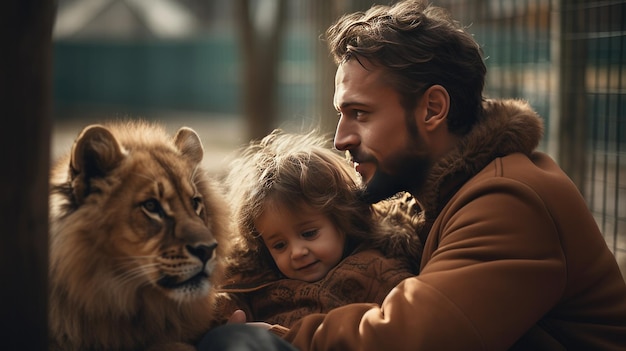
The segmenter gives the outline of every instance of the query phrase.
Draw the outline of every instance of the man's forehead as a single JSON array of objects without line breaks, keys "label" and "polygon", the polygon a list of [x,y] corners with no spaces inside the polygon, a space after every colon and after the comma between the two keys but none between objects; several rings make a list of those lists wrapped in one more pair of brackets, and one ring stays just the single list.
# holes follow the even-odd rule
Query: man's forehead
[{"label": "man's forehead", "polygon": [[341,83],[350,80],[377,80],[379,75],[381,75],[383,69],[362,58],[360,59],[354,58],[343,62],[337,67],[336,83]]},{"label": "man's forehead", "polygon": [[352,59],[339,65],[335,77],[335,91],[334,102],[336,107],[341,107],[340,105],[359,103],[361,99],[368,95],[389,87],[383,78],[384,70],[371,64],[364,67],[359,61]]}]

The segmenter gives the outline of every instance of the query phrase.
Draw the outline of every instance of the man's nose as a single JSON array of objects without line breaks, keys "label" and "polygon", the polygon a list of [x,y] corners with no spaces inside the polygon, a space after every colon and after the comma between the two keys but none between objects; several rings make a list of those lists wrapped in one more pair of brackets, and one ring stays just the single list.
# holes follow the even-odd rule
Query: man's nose
[{"label": "man's nose", "polygon": [[334,139],[334,147],[338,150],[342,151],[349,150],[355,147],[358,143],[358,136],[353,129],[350,122],[344,117],[340,117],[337,126]]}]

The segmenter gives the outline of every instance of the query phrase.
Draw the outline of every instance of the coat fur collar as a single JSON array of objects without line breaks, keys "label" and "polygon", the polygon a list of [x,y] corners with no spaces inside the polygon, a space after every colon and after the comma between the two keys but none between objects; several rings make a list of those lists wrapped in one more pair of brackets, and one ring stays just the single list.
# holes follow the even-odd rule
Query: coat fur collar
[{"label": "coat fur collar", "polygon": [[459,144],[450,152],[434,164],[425,184],[417,197],[425,212],[425,217],[430,221],[436,218],[448,198],[464,183],[482,169],[495,158],[519,152],[529,155],[538,145],[543,134],[543,122],[541,118],[529,105],[526,101],[509,99],[507,100],[484,100],[483,105],[483,114],[468,134],[462,138]]}]

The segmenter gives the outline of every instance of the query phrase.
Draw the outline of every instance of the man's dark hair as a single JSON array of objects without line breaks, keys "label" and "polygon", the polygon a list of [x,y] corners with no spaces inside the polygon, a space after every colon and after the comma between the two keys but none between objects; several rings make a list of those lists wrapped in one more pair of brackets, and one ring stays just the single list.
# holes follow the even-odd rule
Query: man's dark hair
[{"label": "man's dark hair", "polygon": [[399,94],[404,108],[409,111],[415,108],[418,97],[429,87],[437,84],[443,86],[448,92],[451,101],[448,119],[448,127],[451,132],[461,135],[466,134],[482,112],[482,94],[486,72],[481,49],[474,39],[445,9],[425,4],[419,1],[402,1],[390,6],[375,5],[366,12],[360,12],[344,15],[326,31],[326,37],[330,52],[337,65],[353,58],[360,61],[362,57],[372,64],[387,71],[386,78]]}]

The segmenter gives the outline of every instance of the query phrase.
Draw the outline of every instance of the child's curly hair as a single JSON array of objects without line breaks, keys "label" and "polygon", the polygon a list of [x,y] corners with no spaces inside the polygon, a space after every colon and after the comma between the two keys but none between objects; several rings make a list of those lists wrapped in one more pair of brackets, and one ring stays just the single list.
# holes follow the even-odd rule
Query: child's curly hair
[{"label": "child's curly hair", "polygon": [[[259,141],[253,141],[241,149],[238,155],[231,163],[229,172],[225,180],[229,200],[233,205],[232,212],[234,217],[236,240],[242,250],[248,250],[248,254],[261,256],[259,262],[267,262],[271,268],[276,269],[270,255],[254,225],[254,221],[263,212],[263,206],[268,200],[278,201],[291,208],[297,209],[304,205],[309,206],[330,218],[339,231],[346,236],[346,255],[359,243],[368,238],[373,226],[372,209],[369,205],[359,199],[360,189],[360,178],[341,154],[329,147],[332,139],[321,135],[316,131],[303,134],[287,133],[277,129]],[[249,268],[258,270],[258,266]]]},{"label": "child's curly hair", "polygon": [[277,277],[280,273],[254,224],[255,219],[259,218],[267,201],[277,201],[296,210],[306,204],[329,218],[346,239],[344,256],[349,254],[358,246],[379,249],[385,256],[405,259],[413,271],[417,273],[423,247],[417,233],[424,220],[419,204],[410,194],[402,193],[373,205],[361,200],[363,188],[360,177],[351,166],[345,156],[330,148],[331,138],[320,135],[316,130],[303,134],[287,133],[277,129],[259,141],[253,141],[241,149],[233,161],[225,181],[234,219],[233,256],[228,265],[231,271],[245,275],[247,271],[253,274],[266,270]]}]

